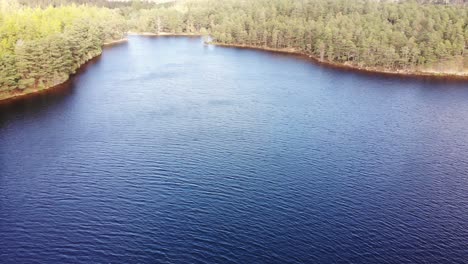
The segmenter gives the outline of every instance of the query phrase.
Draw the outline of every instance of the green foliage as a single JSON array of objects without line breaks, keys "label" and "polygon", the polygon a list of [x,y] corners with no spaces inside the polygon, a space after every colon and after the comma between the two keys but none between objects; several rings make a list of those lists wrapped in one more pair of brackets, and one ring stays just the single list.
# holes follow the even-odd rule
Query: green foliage
[{"label": "green foliage", "polygon": [[[447,60],[467,55],[468,37],[468,8],[463,6],[427,4],[423,4],[412,1],[391,2],[364,0],[259,0],[254,1],[240,0],[192,0],[167,8],[144,10],[133,14],[131,19],[134,30],[138,31],[179,33],[208,32],[216,43],[231,44],[294,50],[315,56],[319,59],[365,67],[372,67],[394,69],[410,69],[416,66]],[[447,3],[448,1],[428,1],[419,2]]]},{"label": "green foliage", "polygon": [[0,92],[4,91],[8,91],[16,89],[17,87],[18,78],[19,78],[16,66],[16,62],[14,56],[10,55],[5,55],[1,57],[0,58]]},{"label": "green foliage", "polygon": [[[0,0],[0,93],[24,89],[39,89],[52,86],[64,81],[84,63],[101,52],[104,43],[123,38],[128,30],[139,32],[201,34],[210,35],[214,42],[220,43],[293,50],[314,56],[318,59],[364,67],[391,69],[413,69],[418,66],[449,60],[458,60],[466,67],[468,52],[468,9],[461,1],[429,0],[409,1],[331,0],[190,0],[164,5],[155,5],[141,0],[123,5],[113,4],[113,9],[105,8],[109,3],[104,0],[27,0]],[[460,5],[446,5],[449,1]],[[79,6],[73,3],[86,3]]]},{"label": "green foliage", "polygon": [[13,91],[17,89],[40,89],[55,85],[64,81],[84,63],[100,53],[104,42],[122,38],[127,30],[125,19],[120,14],[118,10],[86,6],[76,6],[48,7],[44,9],[21,7],[13,1],[2,0],[0,7],[0,32],[1,36],[0,47],[0,92]]}]

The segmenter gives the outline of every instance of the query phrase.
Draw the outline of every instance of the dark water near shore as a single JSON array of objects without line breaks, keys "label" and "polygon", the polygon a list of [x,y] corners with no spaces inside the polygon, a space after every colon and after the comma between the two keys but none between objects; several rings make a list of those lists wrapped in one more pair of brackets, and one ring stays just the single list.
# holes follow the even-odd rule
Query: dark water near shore
[{"label": "dark water near shore", "polygon": [[64,88],[12,104],[0,106],[0,263],[468,263],[468,84],[384,77],[327,69],[293,57],[257,51],[204,46],[199,38],[157,38],[131,37],[129,43],[106,49],[102,56],[89,65]]}]

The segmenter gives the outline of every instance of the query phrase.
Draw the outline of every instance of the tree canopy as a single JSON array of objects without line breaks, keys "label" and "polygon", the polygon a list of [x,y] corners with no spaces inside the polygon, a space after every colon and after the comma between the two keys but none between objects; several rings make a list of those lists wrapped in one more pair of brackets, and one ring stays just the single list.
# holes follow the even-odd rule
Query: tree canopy
[{"label": "tree canopy", "polygon": [[104,42],[122,38],[127,30],[125,21],[118,11],[105,8],[100,8],[89,6],[78,6],[74,5],[57,7],[49,7],[44,9],[36,8],[21,8],[18,3],[2,0],[0,16],[0,32],[1,36],[0,49],[0,93],[25,88],[39,89],[55,85],[64,81],[84,63],[100,53]]},{"label": "tree canopy", "polygon": [[200,34],[210,35],[215,43],[277,49],[287,49],[314,56],[320,60],[370,68],[394,70],[412,70],[419,66],[445,61],[456,60],[468,65],[468,8],[462,3],[458,5],[448,5],[450,1],[429,0],[411,1],[338,0],[191,0],[178,2],[174,4],[158,5],[142,1],[135,1],[121,6],[105,7],[105,0],[31,0],[26,6],[24,1],[0,0],[0,93],[14,93],[26,89],[39,89],[52,86],[62,82],[86,61],[101,53],[103,43],[123,38],[128,30],[139,32]]},{"label": "tree canopy", "polygon": [[468,8],[450,5],[421,4],[414,1],[396,2],[380,2],[369,0],[260,0],[253,1],[241,0],[200,0],[186,2],[172,7],[144,10],[134,15],[132,26],[139,31],[159,32],[163,31],[177,33],[209,32],[214,41],[220,43],[275,48],[289,48],[329,61],[350,64],[365,67],[379,67],[391,69],[403,69],[458,57],[466,57],[468,41]]}]

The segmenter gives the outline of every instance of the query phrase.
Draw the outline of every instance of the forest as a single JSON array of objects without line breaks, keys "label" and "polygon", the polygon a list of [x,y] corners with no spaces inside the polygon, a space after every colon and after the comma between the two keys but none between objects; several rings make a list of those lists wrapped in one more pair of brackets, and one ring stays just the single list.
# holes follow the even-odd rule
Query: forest
[{"label": "forest", "polygon": [[134,19],[138,20],[132,25],[140,31],[159,32],[196,32],[210,35],[215,43],[241,45],[279,49],[290,49],[332,62],[345,63],[362,67],[378,67],[386,69],[411,69],[418,65],[423,65],[445,60],[457,59],[466,62],[468,35],[468,7],[453,5],[422,4],[415,2],[383,2],[352,0],[263,0],[249,1],[229,0],[223,1],[207,0],[188,2],[178,7],[159,9],[141,10]]},{"label": "forest", "polygon": [[21,8],[18,3],[4,1],[1,6],[0,21],[0,32],[1,36],[0,49],[0,92],[7,93],[14,93],[26,89],[33,89],[37,90],[50,87],[63,82],[83,64],[87,61],[101,53],[103,44],[107,41],[111,41],[123,37],[127,30],[125,20],[116,10],[86,6],[69,6],[41,8]]},{"label": "forest", "polygon": [[118,3],[101,0],[36,0],[26,1],[0,0],[0,97],[20,93],[26,90],[40,90],[63,82],[83,64],[101,53],[104,43],[124,38],[128,31],[141,32],[209,35],[213,43],[294,51],[314,57],[318,60],[372,69],[399,70],[414,71],[419,67],[445,61],[455,61],[461,69],[468,66],[468,7],[459,1],[418,1],[327,0],[190,0],[161,5],[143,1]]}]

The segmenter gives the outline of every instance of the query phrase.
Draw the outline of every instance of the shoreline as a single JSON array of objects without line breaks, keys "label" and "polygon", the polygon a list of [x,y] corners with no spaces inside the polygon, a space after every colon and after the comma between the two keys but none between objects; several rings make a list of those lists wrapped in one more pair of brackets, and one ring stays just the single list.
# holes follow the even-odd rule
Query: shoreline
[{"label": "shoreline", "polygon": [[197,33],[179,33],[161,32],[157,33],[147,32],[128,32],[127,35],[130,36],[188,36],[200,37],[204,35]]},{"label": "shoreline", "polygon": [[299,51],[292,48],[278,48],[262,47],[250,45],[238,44],[228,44],[212,42],[208,42],[205,44],[222,47],[233,48],[256,50],[297,56],[312,62],[318,65],[322,65],[330,68],[372,74],[378,74],[396,77],[417,78],[447,79],[468,81],[468,73],[459,73],[461,74],[440,72],[420,71],[398,70],[394,71],[376,68],[369,68],[356,66],[342,63],[332,62],[324,60],[321,60],[317,57]]},{"label": "shoreline", "polygon": [[110,46],[121,43],[126,42],[129,40],[127,39],[129,38],[126,37],[116,40],[105,42],[103,43],[103,47]]},{"label": "shoreline", "polygon": [[[102,51],[99,54],[93,57],[78,67],[75,74],[71,74],[65,79],[61,82],[51,86],[44,88],[40,89],[32,88],[27,88],[23,90],[19,91],[11,92],[4,93],[4,94],[0,93],[0,103],[5,103],[32,96],[40,94],[56,88],[62,87],[66,82],[70,80],[71,77],[79,72],[86,65],[101,55]],[[127,37],[103,43],[102,48],[120,44],[128,41]]]},{"label": "shoreline", "polygon": [[[40,94],[48,91],[60,87],[68,81],[76,73],[70,75],[63,81],[57,84],[44,88],[40,89],[32,88],[27,88],[23,90],[11,92],[0,93],[0,103],[5,103],[22,99],[28,97]],[[109,47],[123,43],[128,42],[128,36],[182,36],[196,36],[198,37],[203,35],[196,33],[174,33],[162,32],[158,33],[144,32],[127,32],[126,36],[123,38],[111,41],[105,42],[102,44],[102,48]],[[77,73],[87,64],[95,59],[101,55],[102,51],[99,54],[93,57],[83,64],[77,69]]]},{"label": "shoreline", "polygon": [[[453,74],[440,72],[410,71],[401,70],[393,71],[381,69],[360,67],[341,63],[331,62],[324,60],[323,61],[316,57],[296,50],[293,48],[278,48],[262,47],[250,45],[236,44],[228,44],[212,42],[206,42],[206,44],[222,47],[246,49],[293,55],[311,61],[317,65],[322,65],[330,68],[373,74],[378,74],[396,77],[420,78],[447,79],[468,81],[468,73]],[[28,88],[21,91],[17,91],[10,93],[0,94],[0,103],[20,99],[42,93],[44,92],[61,86],[69,80],[76,73],[70,75],[62,82],[46,88],[40,89]],[[200,37],[204,35],[197,33],[176,33],[162,32],[158,33],[146,32],[128,32],[126,37],[116,40],[104,42],[102,46],[103,48],[124,43],[128,41],[128,36],[146,36],[150,37],[165,36],[175,36]],[[101,53],[95,56],[83,64],[77,69],[77,74],[84,66],[101,55],[102,51]]]}]

